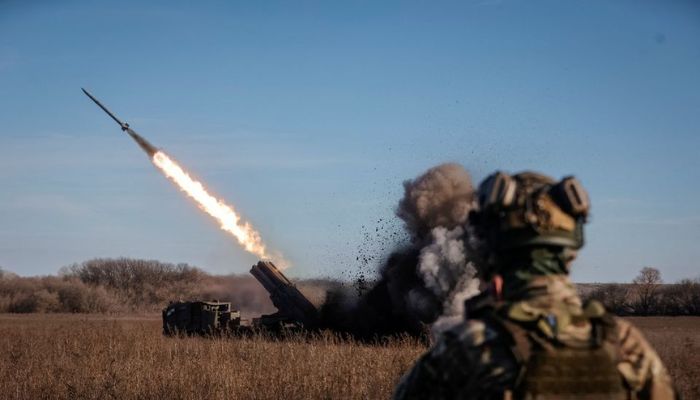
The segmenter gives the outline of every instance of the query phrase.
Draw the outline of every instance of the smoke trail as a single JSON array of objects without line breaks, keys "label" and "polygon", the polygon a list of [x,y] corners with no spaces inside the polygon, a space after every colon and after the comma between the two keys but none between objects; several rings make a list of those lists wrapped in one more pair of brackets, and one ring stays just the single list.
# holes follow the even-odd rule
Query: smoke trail
[{"label": "smoke trail", "polygon": [[217,220],[221,229],[233,235],[245,250],[255,255],[259,258],[272,260],[278,268],[283,269],[289,265],[280,254],[269,252],[260,235],[250,223],[243,221],[233,207],[209,194],[201,183],[193,179],[184,171],[182,167],[161,151],[156,151],[152,157],[152,162],[181,190],[196,202],[200,209]]},{"label": "smoke trail", "polygon": [[149,157],[154,164],[174,183],[184,192],[197,203],[198,207],[219,222],[221,229],[233,235],[242,246],[249,252],[262,259],[269,259],[275,262],[280,269],[284,269],[289,264],[278,254],[269,254],[258,232],[247,222],[241,221],[240,217],[232,207],[210,195],[201,183],[193,179],[173,160],[129,127],[129,124],[121,121],[99,101],[82,87],[83,92],[99,107],[120,126],[121,130],[127,133],[141,148]]}]

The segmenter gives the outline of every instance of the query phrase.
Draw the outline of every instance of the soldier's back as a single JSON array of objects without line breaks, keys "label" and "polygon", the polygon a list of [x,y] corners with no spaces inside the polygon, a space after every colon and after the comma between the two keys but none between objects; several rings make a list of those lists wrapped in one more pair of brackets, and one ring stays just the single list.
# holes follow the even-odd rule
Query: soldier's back
[{"label": "soldier's back", "polygon": [[487,295],[471,300],[470,318],[442,334],[431,351],[424,355],[411,372],[404,377],[396,392],[396,398],[543,399],[674,399],[674,392],[670,379],[658,356],[637,329],[627,322],[607,314],[599,303],[591,303],[584,307],[563,308],[533,307],[532,301],[495,305]]}]

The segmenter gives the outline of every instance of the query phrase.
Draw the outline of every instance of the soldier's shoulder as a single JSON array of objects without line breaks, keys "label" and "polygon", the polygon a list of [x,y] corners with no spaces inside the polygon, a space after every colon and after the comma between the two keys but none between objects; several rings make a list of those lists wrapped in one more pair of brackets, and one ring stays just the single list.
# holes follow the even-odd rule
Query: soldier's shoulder
[{"label": "soldier's shoulder", "polygon": [[645,393],[652,398],[667,398],[671,399],[675,397],[672,381],[662,361],[653,347],[638,328],[629,321],[619,317],[611,317],[614,324],[614,338],[617,342],[619,347],[619,357],[618,370],[632,391],[640,393]]},{"label": "soldier's shoulder", "polygon": [[437,340],[437,344],[453,347],[458,345],[467,349],[471,348],[473,349],[485,346],[493,347],[509,342],[509,333],[503,326],[502,318],[498,314],[499,306],[489,292],[483,292],[467,300],[464,304],[464,317],[450,328],[442,330]]},{"label": "soldier's shoulder", "polygon": [[655,352],[641,331],[633,324],[629,321],[623,318],[615,316],[610,316],[608,320],[614,329],[613,330],[613,337],[618,343],[623,351],[623,354],[633,349],[637,351],[650,353],[652,355],[656,356]]},{"label": "soldier's shoulder", "polygon": [[519,370],[515,362],[505,341],[500,339],[500,332],[486,321],[479,319],[469,319],[461,322],[444,331],[436,338],[433,348],[420,359],[412,369],[402,380],[395,395],[395,399],[426,398],[501,398],[504,389],[512,386]]},{"label": "soldier's shoulder", "polygon": [[487,319],[479,318],[473,318],[471,319],[466,319],[443,332],[438,342],[449,343],[458,343],[462,346],[469,348],[479,347],[491,342],[498,341],[502,333],[496,326]]}]

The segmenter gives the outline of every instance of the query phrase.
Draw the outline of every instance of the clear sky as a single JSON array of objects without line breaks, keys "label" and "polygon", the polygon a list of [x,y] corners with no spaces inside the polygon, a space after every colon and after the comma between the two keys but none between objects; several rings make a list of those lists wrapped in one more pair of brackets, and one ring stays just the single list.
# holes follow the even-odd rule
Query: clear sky
[{"label": "clear sky", "polygon": [[555,177],[575,173],[590,191],[593,205],[587,245],[574,267],[576,281],[630,281],[642,266],[657,266],[667,281],[700,276],[700,3],[693,1],[538,1],[382,2],[378,1],[260,2],[183,2],[171,1],[0,1],[0,266],[22,275],[53,274],[62,266],[94,257],[129,256],[190,263],[214,273],[245,273],[255,261],[161,176],[135,144],[79,91],[85,86],[138,132],[182,163],[256,225],[270,246],[283,252],[292,262],[291,276],[338,275],[358,267],[357,254],[382,254],[383,239],[398,227],[392,211],[402,192],[401,182],[440,162],[459,161],[479,180],[494,170],[538,169]]}]

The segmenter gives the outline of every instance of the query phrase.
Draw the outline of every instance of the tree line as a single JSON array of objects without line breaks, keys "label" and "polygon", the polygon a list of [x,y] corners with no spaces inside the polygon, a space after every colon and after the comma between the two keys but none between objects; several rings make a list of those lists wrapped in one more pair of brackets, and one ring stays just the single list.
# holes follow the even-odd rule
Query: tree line
[{"label": "tree line", "polygon": [[[116,259],[100,258],[62,268],[58,276],[21,277],[0,269],[0,312],[21,313],[45,312],[82,313],[150,313],[162,309],[169,301],[195,299],[229,301],[235,308],[251,315],[274,312],[268,293],[249,275],[211,275],[198,268],[185,264],[173,264],[156,261],[121,258]],[[609,311],[618,315],[700,315],[700,279],[688,279],[672,284],[664,284],[660,273],[656,268],[646,267],[629,283],[583,284],[578,285],[583,300],[596,299],[602,302]],[[299,282],[298,285],[314,303],[321,303],[325,297],[325,289],[339,283],[326,280],[308,280]]]},{"label": "tree line", "polygon": [[174,264],[151,260],[98,258],[62,268],[57,276],[21,277],[0,269],[0,312],[21,313],[43,312],[78,313],[146,313],[159,311],[170,301],[193,299],[229,301],[238,309],[254,312],[273,312],[268,295],[252,277],[231,275],[217,276],[210,275],[198,268],[185,264]]},{"label": "tree line", "polygon": [[644,316],[665,315],[674,316],[691,315],[695,316],[700,315],[700,279],[685,279],[673,284],[664,284],[659,270],[652,267],[644,267],[630,283],[616,283],[585,285],[587,290],[580,290],[584,300],[595,299],[603,303],[610,312],[623,316],[627,315]]}]

